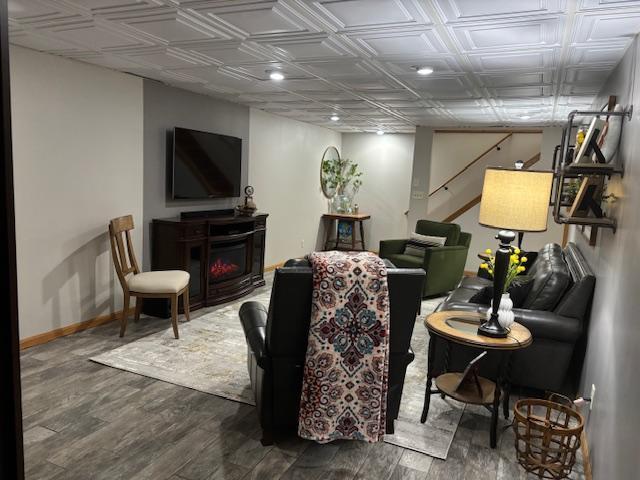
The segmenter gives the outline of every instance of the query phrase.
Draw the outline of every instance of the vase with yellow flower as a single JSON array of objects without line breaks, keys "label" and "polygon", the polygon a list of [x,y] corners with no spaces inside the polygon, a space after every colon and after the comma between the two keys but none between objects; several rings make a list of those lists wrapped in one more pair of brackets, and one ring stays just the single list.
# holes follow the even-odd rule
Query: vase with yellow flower
[{"label": "vase with yellow flower", "polygon": [[[498,322],[503,328],[508,329],[514,323],[515,315],[513,311],[513,302],[508,291],[509,288],[516,277],[526,270],[524,265],[528,260],[526,256],[521,256],[521,252],[519,248],[515,247],[511,247],[511,254],[498,311]],[[485,253],[487,257],[486,261],[481,264],[480,268],[486,271],[492,279],[495,266],[495,257],[490,249],[486,249]],[[487,321],[491,315],[492,307],[487,312]]]}]

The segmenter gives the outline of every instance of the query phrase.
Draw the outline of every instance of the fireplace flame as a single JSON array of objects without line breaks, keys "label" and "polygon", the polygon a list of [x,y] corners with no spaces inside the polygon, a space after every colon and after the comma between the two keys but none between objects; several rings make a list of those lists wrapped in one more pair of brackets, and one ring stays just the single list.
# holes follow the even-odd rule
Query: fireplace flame
[{"label": "fireplace flame", "polygon": [[213,278],[216,279],[232,273],[238,270],[239,268],[238,264],[224,262],[222,259],[218,258],[210,267],[210,273]]}]

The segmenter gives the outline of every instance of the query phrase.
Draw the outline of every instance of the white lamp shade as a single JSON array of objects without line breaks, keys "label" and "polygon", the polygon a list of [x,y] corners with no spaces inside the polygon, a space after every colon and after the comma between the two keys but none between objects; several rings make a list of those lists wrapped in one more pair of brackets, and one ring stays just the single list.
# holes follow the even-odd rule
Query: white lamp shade
[{"label": "white lamp shade", "polygon": [[552,171],[519,170],[500,168],[487,168],[485,172],[479,218],[479,223],[484,226],[508,230],[531,232],[538,232],[547,230],[547,224],[553,176]]}]

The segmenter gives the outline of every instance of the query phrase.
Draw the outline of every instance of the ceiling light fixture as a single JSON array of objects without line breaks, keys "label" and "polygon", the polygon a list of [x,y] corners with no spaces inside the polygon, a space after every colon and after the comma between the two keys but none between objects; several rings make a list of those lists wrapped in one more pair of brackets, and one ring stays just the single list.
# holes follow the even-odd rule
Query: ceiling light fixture
[{"label": "ceiling light fixture", "polygon": [[385,134],[386,133],[382,130],[379,130],[375,133],[380,136]]},{"label": "ceiling light fixture", "polygon": [[340,117],[336,115],[332,115],[330,118],[330,120],[335,122],[336,121],[340,120]]},{"label": "ceiling light fixture", "polygon": [[284,80],[285,77],[284,74],[278,71],[274,71],[269,74],[271,80],[278,81]]},{"label": "ceiling light fixture", "polygon": [[415,68],[417,73],[424,76],[432,74],[434,70],[432,67],[426,66],[417,66],[413,68]]},{"label": "ceiling light fixture", "polygon": [[526,114],[522,115],[519,118],[523,120],[527,120],[531,118],[531,116]]}]

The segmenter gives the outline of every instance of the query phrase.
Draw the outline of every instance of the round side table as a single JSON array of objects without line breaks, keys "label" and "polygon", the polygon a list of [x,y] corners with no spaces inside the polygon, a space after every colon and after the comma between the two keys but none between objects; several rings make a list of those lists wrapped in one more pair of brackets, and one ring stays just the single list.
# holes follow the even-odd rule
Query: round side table
[{"label": "round side table", "polygon": [[[529,330],[519,323],[514,323],[511,327],[509,335],[505,338],[492,338],[477,334],[477,327],[486,320],[484,315],[476,312],[456,311],[440,311],[426,317],[425,325],[430,335],[428,350],[427,378],[424,404],[421,419],[422,424],[427,420],[431,394],[439,394],[453,398],[464,403],[482,405],[491,410],[490,446],[495,449],[497,442],[497,423],[501,392],[504,392],[504,415],[508,417],[508,399],[509,393],[508,368],[510,356],[513,351],[529,346],[532,342],[532,336]],[[474,385],[462,382],[464,373],[460,372],[446,372],[436,376],[434,369],[435,365],[436,335],[447,342],[447,358],[451,342],[483,350],[497,351],[501,353],[497,378],[495,382],[478,376]],[[431,388],[435,379],[435,389]]]}]

